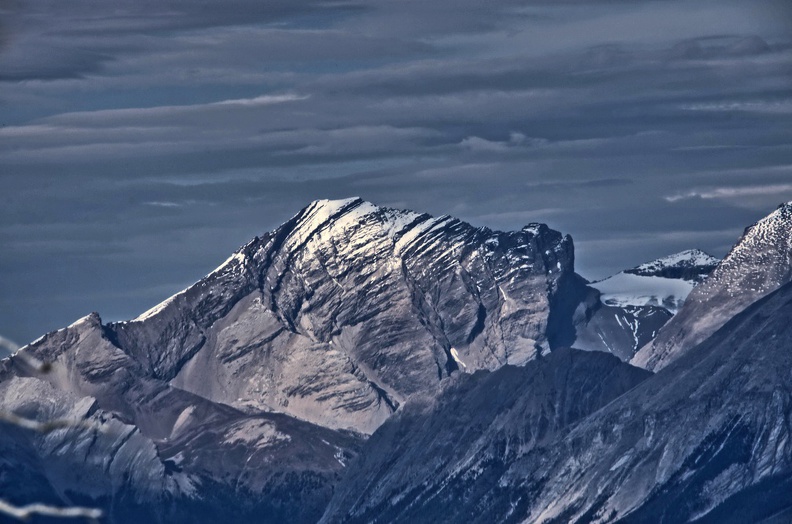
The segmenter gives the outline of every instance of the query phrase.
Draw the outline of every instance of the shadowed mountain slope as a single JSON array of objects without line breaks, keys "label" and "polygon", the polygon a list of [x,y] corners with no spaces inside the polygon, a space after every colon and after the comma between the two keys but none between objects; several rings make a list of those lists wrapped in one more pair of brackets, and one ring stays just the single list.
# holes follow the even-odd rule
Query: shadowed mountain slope
[{"label": "shadowed mountain slope", "polygon": [[[790,514],[792,495],[792,283],[746,309],[699,346],[598,411],[570,423],[568,428],[553,434],[553,416],[535,417],[536,411],[511,410],[508,403],[490,402],[495,412],[477,416],[460,414],[461,407],[478,405],[481,393],[475,386],[450,388],[438,400],[407,409],[386,423],[367,443],[360,460],[348,471],[324,518],[324,522],[357,521],[380,522],[523,522],[539,523],[638,522],[665,523],[700,522],[726,523],[769,522]],[[573,366],[549,359],[528,365],[538,377],[508,390],[508,398],[532,397],[535,380],[546,380],[559,370],[569,374],[554,399],[587,398],[576,384],[585,384],[597,371]],[[565,402],[548,402],[549,414],[564,413]],[[509,420],[506,432],[500,416]],[[542,395],[534,401],[543,406]]]}]

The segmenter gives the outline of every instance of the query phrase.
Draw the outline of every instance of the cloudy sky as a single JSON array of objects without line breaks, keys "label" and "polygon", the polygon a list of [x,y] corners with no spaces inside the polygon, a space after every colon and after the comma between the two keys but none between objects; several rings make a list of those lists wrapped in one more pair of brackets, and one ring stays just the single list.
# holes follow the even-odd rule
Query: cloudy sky
[{"label": "cloudy sky", "polygon": [[745,227],[792,197],[792,10],[787,0],[346,0],[333,1],[273,0],[0,0],[0,334],[23,343],[94,310],[110,321],[132,317],[206,274],[251,237],[275,227],[314,199],[359,196],[382,205],[457,216],[477,225],[510,230],[539,220],[575,237],[578,271],[591,280],[680,249],[700,247],[722,257]]}]

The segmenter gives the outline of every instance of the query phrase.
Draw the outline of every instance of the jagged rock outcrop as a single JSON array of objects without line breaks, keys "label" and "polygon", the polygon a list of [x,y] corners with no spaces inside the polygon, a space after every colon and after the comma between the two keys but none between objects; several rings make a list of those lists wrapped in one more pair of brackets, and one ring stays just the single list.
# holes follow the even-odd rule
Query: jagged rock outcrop
[{"label": "jagged rock outcrop", "polygon": [[662,328],[657,337],[641,349],[632,360],[633,364],[652,370],[661,369],[712,334],[736,314],[760,298],[792,280],[792,202],[782,205],[774,212],[746,229],[742,237],[706,280],[692,290],[678,314]]},{"label": "jagged rock outcrop", "polygon": [[[640,523],[754,523],[787,522],[792,515],[792,319],[792,284],[787,285],[739,314],[703,343],[600,409],[605,402],[587,402],[586,393],[606,391],[616,383],[629,388],[624,373],[631,369],[600,354],[588,354],[601,363],[574,365],[580,354],[556,355],[529,364],[522,372],[527,380],[508,381],[509,369],[468,377],[430,402],[412,404],[383,425],[366,444],[359,460],[350,468],[321,522],[421,522]],[[498,389],[501,375],[509,390]],[[568,408],[581,409],[571,417]]]}]

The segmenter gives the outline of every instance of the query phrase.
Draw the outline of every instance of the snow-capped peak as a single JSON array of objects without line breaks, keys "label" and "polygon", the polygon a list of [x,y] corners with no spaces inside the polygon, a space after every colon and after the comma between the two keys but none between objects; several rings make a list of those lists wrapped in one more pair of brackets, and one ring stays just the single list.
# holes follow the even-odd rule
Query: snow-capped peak
[{"label": "snow-capped peak", "polygon": [[625,270],[625,273],[647,276],[661,276],[665,278],[680,278],[684,280],[701,280],[700,276],[705,275],[713,270],[720,260],[698,249],[691,249],[660,258],[650,262],[642,264],[631,269]]},{"label": "snow-capped peak", "polygon": [[660,306],[675,314],[694,287],[703,280],[718,264],[719,260],[698,249],[684,251],[655,260],[621,272],[613,276],[590,285],[601,292],[601,299],[606,305],[621,306]]}]

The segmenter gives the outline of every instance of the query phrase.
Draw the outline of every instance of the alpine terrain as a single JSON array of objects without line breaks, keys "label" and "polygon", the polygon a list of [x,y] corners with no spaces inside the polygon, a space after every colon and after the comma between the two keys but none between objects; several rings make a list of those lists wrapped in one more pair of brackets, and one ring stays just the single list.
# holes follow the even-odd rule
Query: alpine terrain
[{"label": "alpine terrain", "polygon": [[792,280],[792,203],[785,203],[769,215],[746,229],[742,237],[706,280],[691,291],[679,313],[661,330],[656,339],[644,346],[631,361],[636,365],[652,370],[660,369],[712,334],[732,317],[753,302]]},{"label": "alpine terrain", "polygon": [[454,218],[379,207],[358,198],[315,201],[279,227],[248,242],[204,278],[130,321],[106,323],[94,312],[23,347],[0,363],[0,498],[16,505],[38,502],[102,508],[110,523],[320,522],[760,522],[774,515],[788,519],[792,505],[790,352],[792,206],[786,205],[751,227],[722,263],[696,250],[656,260],[592,284],[576,273],[573,239],[536,222],[511,233],[476,227]]},{"label": "alpine terrain", "polygon": [[574,346],[581,349],[611,352],[628,362],[639,349],[656,337],[661,327],[665,325],[678,310],[692,289],[704,280],[717,264],[718,260],[699,250],[689,250],[658,259],[621,272],[606,279],[589,284],[587,298],[582,302],[587,306],[578,310]]},{"label": "alpine terrain", "polygon": [[714,523],[789,522],[792,517],[792,423],[792,284],[788,284],[729,321],[720,331],[650,378],[606,355],[562,350],[517,370],[506,367],[491,373],[480,372],[450,385],[437,398],[413,400],[373,435],[335,495],[322,522],[492,522],[571,523],[612,522],[635,523]]},{"label": "alpine terrain", "polygon": [[[456,219],[376,207],[359,199],[314,202],[276,230],[252,240],[201,281],[130,321],[106,324],[94,313],[25,347],[4,362],[0,371],[0,410],[39,420],[77,420],[75,427],[40,434],[17,428],[3,433],[0,476],[3,496],[21,504],[31,500],[107,507],[113,522],[215,522],[220,514],[269,522],[312,522],[318,520],[340,475],[366,438],[412,394],[434,394],[443,379],[455,373],[523,364],[554,347],[554,340],[569,334],[573,304],[567,305],[562,292],[581,278],[575,275],[572,239],[537,223],[510,234],[473,227]],[[30,362],[47,362],[45,374]]]}]

